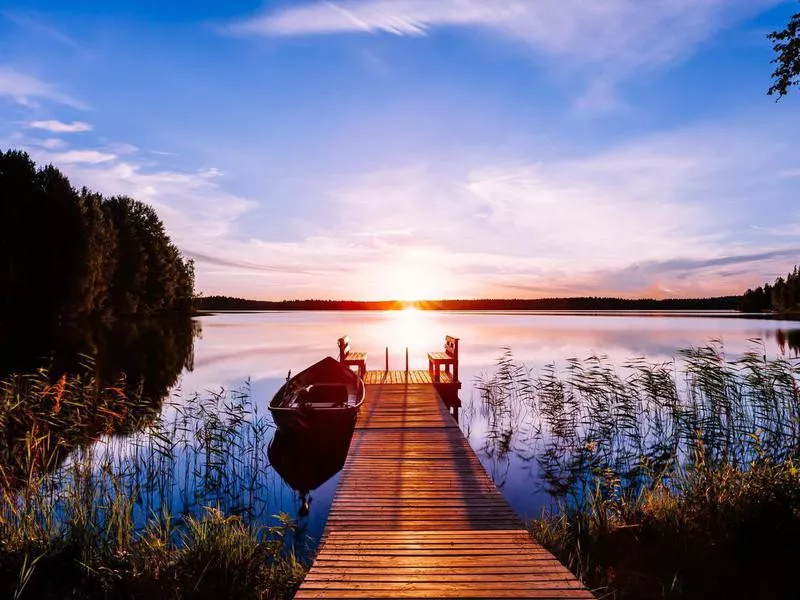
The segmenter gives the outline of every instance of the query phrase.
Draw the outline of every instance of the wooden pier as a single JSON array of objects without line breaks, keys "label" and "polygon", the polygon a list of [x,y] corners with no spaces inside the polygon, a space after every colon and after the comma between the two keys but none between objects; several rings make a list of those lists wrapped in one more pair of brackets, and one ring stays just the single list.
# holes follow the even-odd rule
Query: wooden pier
[{"label": "wooden pier", "polygon": [[449,597],[472,598],[594,598],[580,582],[547,551],[533,541],[519,519],[489,478],[445,406],[436,387],[461,385],[449,378],[434,386],[428,371],[368,371],[365,377],[367,390],[317,556],[295,598],[432,598]]}]

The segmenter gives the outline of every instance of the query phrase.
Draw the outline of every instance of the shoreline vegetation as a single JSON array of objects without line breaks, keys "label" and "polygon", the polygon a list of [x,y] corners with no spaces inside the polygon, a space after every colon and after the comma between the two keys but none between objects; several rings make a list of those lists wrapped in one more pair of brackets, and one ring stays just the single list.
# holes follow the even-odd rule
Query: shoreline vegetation
[{"label": "shoreline vegetation", "polygon": [[224,311],[369,311],[400,310],[410,307],[426,310],[461,311],[515,310],[562,311],[621,311],[626,310],[679,311],[732,311],[737,309],[741,300],[740,296],[687,299],[633,299],[590,297],[527,299],[454,299],[407,301],[390,300],[376,301],[323,300],[315,299],[271,301],[246,299],[224,296],[201,296],[194,299],[195,310],[203,312]]},{"label": "shoreline vegetation", "polygon": [[680,359],[655,364],[639,359],[615,366],[602,356],[568,360],[560,369],[550,365],[535,373],[506,353],[493,372],[479,380],[480,406],[489,428],[484,454],[497,458],[516,453],[519,460],[533,460],[555,500],[550,510],[530,523],[531,533],[601,597],[624,599],[790,598],[800,596],[800,579],[796,574],[800,515],[800,360],[783,358],[767,359],[763,347],[756,344],[740,358],[727,358],[720,343],[682,351]]},{"label": "shoreline vegetation", "polygon": [[[92,376],[63,376],[53,384],[50,372],[40,371],[34,374],[10,376],[0,382],[0,597],[16,599],[107,598],[211,599],[226,597],[261,599],[291,597],[306,569],[295,551],[294,525],[287,515],[262,515],[270,489],[266,448],[272,424],[253,407],[248,387],[176,400],[161,411],[137,417],[139,399],[118,385],[105,387]],[[136,427],[120,438],[117,423],[137,419]]]},{"label": "shoreline vegetation", "polygon": [[750,312],[769,312],[779,314],[792,314],[796,316],[800,315],[800,271],[796,265],[793,271],[787,274],[786,278],[778,277],[772,285],[767,283],[754,289],[748,289],[743,296],[738,310]]},{"label": "shoreline vegetation", "polygon": [[600,597],[633,600],[656,599],[706,600],[715,598],[738,599],[796,598],[800,590],[795,571],[800,554],[796,547],[800,529],[800,471],[795,460],[776,461],[756,460],[745,469],[731,465],[712,466],[699,463],[678,480],[633,494],[622,493],[610,497],[601,491],[602,485],[578,507],[548,512],[528,524],[532,535]]}]

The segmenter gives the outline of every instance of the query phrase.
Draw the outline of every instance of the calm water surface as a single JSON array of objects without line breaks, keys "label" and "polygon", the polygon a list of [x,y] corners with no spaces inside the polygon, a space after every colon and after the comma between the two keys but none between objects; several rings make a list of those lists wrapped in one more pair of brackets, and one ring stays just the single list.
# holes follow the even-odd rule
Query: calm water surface
[{"label": "calm water surface", "polygon": [[[238,388],[249,381],[253,401],[263,412],[290,370],[296,372],[327,355],[336,356],[336,338],[350,334],[354,350],[369,352],[368,369],[384,369],[385,349],[389,348],[389,369],[404,369],[406,347],[409,351],[411,369],[427,369],[426,352],[441,348],[445,334],[460,337],[460,378],[463,384],[459,425],[492,478],[521,517],[538,516],[551,499],[545,491],[537,464],[523,449],[498,454],[486,440],[487,422],[479,407],[480,397],[475,387],[476,379],[490,373],[505,348],[510,348],[516,359],[535,369],[550,363],[561,364],[568,358],[601,354],[620,365],[630,358],[643,356],[653,361],[670,360],[681,349],[721,339],[728,355],[736,355],[752,347],[752,338],[761,338],[767,355],[797,355],[799,331],[794,322],[749,319],[722,314],[696,314],[666,315],[634,313],[597,316],[586,313],[553,314],[521,312],[459,313],[411,311],[334,313],[318,312],[223,313],[198,318],[201,334],[195,341],[193,366],[184,372],[178,385],[182,396],[216,390]],[[274,471],[264,479],[273,487],[265,492],[267,515],[283,511],[298,519],[303,532],[315,540],[321,534],[339,476],[335,475],[312,492],[309,515],[299,517],[301,503],[297,493]],[[308,473],[283,473],[291,483]]]}]

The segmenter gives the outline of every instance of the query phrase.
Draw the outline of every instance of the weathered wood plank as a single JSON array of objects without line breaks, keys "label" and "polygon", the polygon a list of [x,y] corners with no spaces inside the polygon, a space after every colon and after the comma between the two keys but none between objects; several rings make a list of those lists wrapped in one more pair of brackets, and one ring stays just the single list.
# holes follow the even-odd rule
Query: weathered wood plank
[{"label": "weathered wood plank", "polygon": [[577,579],[548,552],[532,540],[517,517],[488,476],[439,397],[428,371],[366,372],[367,393],[329,515],[319,553],[296,598],[368,597],[573,598],[593,598]]}]

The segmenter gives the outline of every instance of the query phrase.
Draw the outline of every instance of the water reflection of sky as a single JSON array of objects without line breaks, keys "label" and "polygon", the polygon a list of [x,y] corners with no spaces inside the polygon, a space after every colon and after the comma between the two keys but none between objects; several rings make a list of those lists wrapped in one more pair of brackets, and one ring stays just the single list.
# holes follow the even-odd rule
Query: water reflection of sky
[{"label": "water reflection of sky", "polygon": [[[389,369],[404,369],[406,346],[409,350],[410,368],[427,369],[426,352],[442,347],[445,334],[460,337],[460,377],[464,384],[461,395],[464,405],[460,417],[461,426],[485,467],[522,518],[537,515],[549,500],[543,490],[537,464],[522,448],[501,457],[482,451],[487,427],[486,417],[479,408],[473,381],[483,373],[489,373],[504,348],[511,348],[515,357],[534,369],[569,358],[603,354],[620,365],[630,358],[644,356],[653,361],[670,360],[680,349],[717,339],[723,341],[727,353],[734,356],[749,348],[753,338],[763,339],[768,355],[777,355],[786,332],[796,331],[796,323],[770,320],[753,320],[723,316],[667,316],[632,314],[596,316],[590,314],[490,313],[400,311],[392,312],[289,312],[224,314],[202,317],[202,337],[195,342],[194,370],[182,376],[182,394],[240,386],[248,378],[251,384],[253,400],[263,411],[289,370],[296,372],[327,355],[336,356],[336,338],[350,334],[354,350],[369,352],[368,368],[384,369],[386,346],[389,350]],[[303,521],[308,535],[320,536],[336,485],[336,476],[314,492],[310,516]],[[273,512],[284,511],[296,516],[299,503],[292,491],[276,477]]]}]

